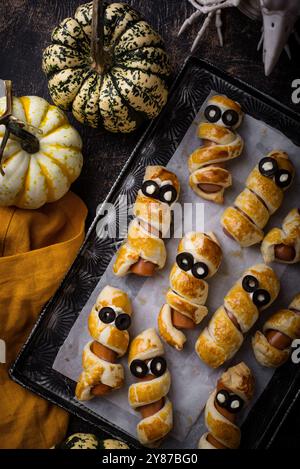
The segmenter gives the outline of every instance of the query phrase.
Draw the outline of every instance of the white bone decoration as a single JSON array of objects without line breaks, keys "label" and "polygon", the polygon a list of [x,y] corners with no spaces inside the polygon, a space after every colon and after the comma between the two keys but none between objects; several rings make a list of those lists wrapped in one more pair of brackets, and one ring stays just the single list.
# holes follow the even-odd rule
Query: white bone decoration
[{"label": "white bone decoration", "polygon": [[222,9],[233,7],[238,7],[245,14],[253,19],[258,19],[262,20],[262,35],[258,45],[259,51],[262,47],[264,67],[266,76],[271,74],[284,49],[291,60],[291,53],[288,44],[289,37],[293,33],[297,42],[300,46],[300,38],[294,29],[296,21],[300,15],[300,0],[188,0],[196,10],[190,17],[186,19],[179,31],[178,35],[182,34],[185,30],[201,16],[205,16],[203,23],[193,43],[191,50],[193,52],[199,44],[204,33],[214,18],[220,45],[223,46],[222,23]]}]

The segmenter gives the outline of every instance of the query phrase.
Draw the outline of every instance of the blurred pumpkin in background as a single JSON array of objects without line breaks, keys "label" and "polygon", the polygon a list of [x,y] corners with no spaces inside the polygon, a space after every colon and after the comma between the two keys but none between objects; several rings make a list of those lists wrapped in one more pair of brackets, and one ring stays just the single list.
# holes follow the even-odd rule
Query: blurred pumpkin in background
[{"label": "blurred pumpkin in background", "polygon": [[119,440],[111,439],[106,439],[102,440],[98,438],[93,434],[85,433],[75,433],[67,438],[64,442],[57,446],[52,449],[99,449],[97,450],[106,449],[118,449],[120,450],[129,449],[128,445],[123,442]]},{"label": "blurred pumpkin in background", "polygon": [[169,61],[161,38],[139,14],[129,6],[121,3],[103,4],[103,0],[96,0],[80,6],[75,13],[74,18],[67,18],[52,32],[52,44],[45,49],[43,56],[43,69],[48,78],[50,95],[55,104],[65,110],[71,109],[76,119],[82,123],[95,127],[103,125],[108,131],[128,133],[135,130],[145,118],[154,119],[166,104],[168,93],[166,81],[170,73]]}]

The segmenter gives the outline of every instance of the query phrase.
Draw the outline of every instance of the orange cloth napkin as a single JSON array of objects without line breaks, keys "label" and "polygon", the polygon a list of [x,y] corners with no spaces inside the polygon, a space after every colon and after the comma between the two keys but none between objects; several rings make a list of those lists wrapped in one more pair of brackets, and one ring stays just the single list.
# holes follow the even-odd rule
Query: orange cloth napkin
[{"label": "orange cloth napkin", "polygon": [[70,192],[59,201],[45,206],[37,210],[24,210],[11,207],[0,208],[0,339],[6,342],[6,364],[0,363],[0,448],[49,448],[64,438],[68,422],[68,416],[66,412],[29,392],[12,381],[8,375],[8,370],[29,334],[43,306],[54,293],[74,259],[84,239],[84,226],[87,210],[82,201],[74,194]]}]

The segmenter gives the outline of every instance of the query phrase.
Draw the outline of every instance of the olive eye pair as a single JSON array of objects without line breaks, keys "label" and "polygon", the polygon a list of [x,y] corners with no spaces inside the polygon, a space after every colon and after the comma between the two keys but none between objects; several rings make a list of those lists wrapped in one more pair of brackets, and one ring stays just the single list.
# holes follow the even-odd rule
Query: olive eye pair
[{"label": "olive eye pair", "polygon": [[270,301],[271,297],[268,291],[259,288],[259,283],[257,279],[253,276],[251,275],[247,275],[243,278],[242,283],[242,285],[244,290],[249,293],[253,293],[252,300],[254,304],[258,307],[262,307],[267,305]]},{"label": "olive eye pair", "polygon": [[144,181],[141,188],[142,192],[145,196],[151,197],[159,200],[164,203],[171,204],[176,200],[177,196],[177,192],[175,188],[175,187],[170,184],[167,184],[160,187],[155,181],[149,180],[148,181]]},{"label": "olive eye pair", "polygon": [[219,406],[226,409],[227,410],[232,413],[237,413],[241,410],[244,405],[244,402],[242,398],[235,394],[230,393],[226,390],[220,390],[216,395],[216,401]]},{"label": "olive eye pair", "polygon": [[130,370],[133,376],[138,377],[136,378],[141,378],[145,377],[149,373],[157,377],[161,376],[166,372],[167,366],[166,360],[162,357],[155,357],[147,363],[145,361],[137,359],[132,361],[130,365]]},{"label": "olive eye pair", "polygon": [[274,177],[275,182],[278,187],[282,188],[286,188],[291,184],[292,180],[292,174],[288,171],[284,169],[279,169],[277,161],[273,158],[269,157],[264,157],[259,163],[259,170],[262,175],[270,178]]},{"label": "olive eye pair", "polygon": [[211,123],[215,123],[222,119],[222,121],[226,127],[233,127],[238,123],[239,119],[239,115],[236,111],[232,110],[228,110],[222,113],[221,109],[218,107],[214,105],[210,105],[206,107],[204,114],[207,121]]},{"label": "olive eye pair", "polygon": [[109,307],[105,307],[100,310],[98,314],[99,318],[102,322],[106,324],[110,324],[114,322],[115,326],[120,330],[126,330],[130,327],[131,323],[131,318],[128,314],[124,313],[119,314],[117,315],[113,308]]},{"label": "olive eye pair", "polygon": [[178,254],[176,258],[176,262],[180,269],[186,272],[190,270],[195,278],[200,279],[206,278],[209,274],[209,270],[206,264],[202,262],[200,262],[194,263],[194,258],[191,253],[185,252],[181,252],[183,253]]}]

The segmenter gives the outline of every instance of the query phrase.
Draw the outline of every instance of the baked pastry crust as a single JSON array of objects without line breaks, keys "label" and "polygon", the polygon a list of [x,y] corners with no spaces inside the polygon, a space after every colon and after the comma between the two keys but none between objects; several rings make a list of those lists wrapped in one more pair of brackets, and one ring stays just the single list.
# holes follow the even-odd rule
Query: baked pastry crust
[{"label": "baked pastry crust", "polygon": [[80,376],[77,384],[75,393],[78,400],[89,400],[95,397],[92,392],[93,387],[99,384],[104,384],[114,390],[118,389],[124,385],[124,373],[123,366],[118,363],[112,363],[97,356],[92,350],[92,344],[95,341],[112,351],[116,353],[118,357],[122,357],[127,351],[129,343],[129,334],[127,330],[120,330],[113,324],[107,324],[101,321],[99,317],[99,313],[102,308],[110,307],[114,310],[116,314],[123,314],[132,315],[132,308],[130,300],[127,294],[121,290],[107,285],[100,293],[90,313],[88,320],[88,326],[90,334],[93,340],[87,343],[84,348],[82,358],[82,362],[83,370]]},{"label": "baked pastry crust", "polygon": [[291,343],[295,339],[300,338],[300,294],[298,294],[291,303],[288,309],[281,309],[270,317],[265,323],[263,327],[263,331],[257,331],[252,339],[252,345],[255,356],[258,362],[262,365],[268,367],[278,367],[284,364],[289,358],[291,351],[291,345],[283,349],[280,349],[271,344],[266,337],[266,332],[271,331],[280,332],[290,339]]},{"label": "baked pastry crust", "polygon": [[[240,156],[243,150],[244,144],[242,138],[236,133],[235,129],[240,126],[243,117],[243,113],[239,104],[225,96],[217,95],[209,99],[206,110],[210,107],[215,107],[220,112],[220,118],[215,122],[200,122],[198,129],[198,137],[202,139],[203,145],[195,150],[189,157],[188,166],[191,174],[189,180],[190,186],[198,196],[210,201],[220,204],[224,202],[224,190],[232,185],[232,178],[230,172],[222,166],[227,162]],[[236,114],[237,118],[237,122],[232,126],[226,124],[223,117],[228,111]],[[208,185],[217,189],[209,192],[205,189]]]},{"label": "baked pastry crust", "polygon": [[[287,216],[283,219],[282,229],[274,228],[270,230],[263,240],[261,247],[261,251],[265,262],[270,263],[274,261],[289,264],[300,262],[300,214],[299,209],[295,208],[289,212]],[[276,256],[275,249],[277,245],[282,245],[294,248],[295,256],[292,260],[284,259],[280,259]]]},{"label": "baked pastry crust", "polygon": [[166,261],[166,251],[164,242],[161,238],[166,237],[169,232],[172,218],[172,208],[178,199],[180,191],[180,185],[177,176],[162,166],[148,166],[145,172],[143,184],[148,183],[154,184],[158,191],[166,187],[171,187],[175,193],[175,197],[169,203],[156,196],[144,193],[142,189],[139,190],[137,196],[133,209],[134,219],[129,226],[127,239],[120,248],[117,254],[113,269],[115,275],[121,277],[126,275],[131,272],[131,267],[141,259],[151,263],[158,269],[162,269]]},{"label": "baked pastry crust", "polygon": [[279,186],[276,177],[276,173],[271,176],[267,176],[261,172],[260,166],[258,164],[249,175],[246,181],[246,186],[245,190],[241,192],[235,200],[233,206],[226,209],[223,214],[221,221],[223,227],[228,234],[243,247],[247,247],[261,242],[264,236],[263,229],[268,222],[271,215],[275,213],[282,204],[284,196],[284,192],[290,185],[294,177],[295,170],[286,153],[279,150],[274,150],[267,155],[268,160],[273,160],[277,166],[277,174],[281,171],[285,170],[290,174],[291,180],[288,186]]},{"label": "baked pastry crust", "polygon": [[[171,378],[169,371],[166,369],[162,375],[150,380],[133,383],[129,388],[128,393],[129,404],[135,409],[151,404],[164,398],[164,403],[160,410],[156,412],[152,415],[142,419],[137,426],[137,435],[141,444],[148,447],[153,447],[158,446],[161,441],[171,430],[173,426],[173,413],[172,404],[167,397],[170,388]],[[134,360],[141,360],[146,362],[156,357],[162,357],[164,353],[163,345],[156,332],[155,329],[151,328],[144,331],[134,338],[130,346],[128,362],[130,366]]]},{"label": "baked pastry crust", "polygon": [[156,332],[154,328],[149,328],[141,333],[132,340],[129,350],[128,359],[129,366],[133,360],[138,359],[145,361],[156,357],[164,355],[164,348],[162,343]]},{"label": "baked pastry crust", "polygon": [[197,326],[207,314],[208,310],[205,304],[208,294],[208,284],[205,279],[212,277],[217,271],[220,265],[222,258],[222,250],[214,234],[213,233],[189,232],[181,240],[178,247],[178,254],[186,253],[192,256],[194,263],[203,263],[207,268],[207,274],[204,279],[195,277],[191,269],[187,271],[183,270],[176,262],[173,266],[170,273],[170,287],[166,294],[166,298],[167,304],[163,305],[158,316],[158,327],[160,335],[167,343],[178,350],[182,350],[186,339],[186,335],[173,324],[172,315],[172,311],[176,311],[191,320]]},{"label": "baked pastry crust", "polygon": [[149,447],[155,447],[159,446],[161,441],[171,430],[173,426],[173,409],[172,404],[168,398],[165,398],[165,402],[163,407],[155,414],[140,421],[137,425],[137,436],[142,445]]},{"label": "baked pastry crust", "polygon": [[76,388],[76,395],[77,399],[83,401],[92,399],[94,396],[91,392],[92,388],[100,383],[108,386],[112,388],[112,390],[116,390],[122,387],[124,383],[124,370],[122,365],[110,363],[96,356],[91,350],[92,341],[89,341],[84,348],[82,358],[82,364],[84,369],[79,378]]},{"label": "baked pastry crust", "polygon": [[[224,298],[224,306],[219,307],[212,317],[207,327],[202,331],[195,344],[195,349],[200,359],[210,366],[216,368],[220,366],[225,362],[233,357],[243,343],[244,336],[257,320],[261,311],[262,311],[273,303],[279,294],[280,284],[276,273],[269,267],[264,264],[258,264],[246,270],[242,276]],[[269,295],[269,299],[268,303],[261,306],[256,305],[253,300],[254,292],[247,292],[243,287],[243,279],[248,276],[254,277],[258,283],[259,290]],[[232,316],[235,322],[229,317]]]},{"label": "baked pastry crust", "polygon": [[127,294],[123,291],[107,285],[101,292],[98,297],[95,304],[92,309],[88,318],[88,324],[89,332],[92,338],[103,345],[116,352],[119,357],[122,357],[127,351],[129,343],[129,334],[127,330],[123,331],[119,330],[113,325],[103,323],[99,318],[99,311],[105,307],[112,307],[116,312],[129,314],[127,315],[132,316],[132,306]]},{"label": "baked pastry crust", "polygon": [[225,447],[231,449],[237,449],[240,444],[241,433],[239,427],[220,412],[216,406],[216,400],[217,392],[221,389],[228,391],[240,397],[246,404],[252,399],[254,392],[254,378],[249,368],[243,362],[230,368],[222,374],[220,380],[219,378],[217,389],[214,390],[209,397],[205,409],[205,422],[208,429],[208,432],[201,437],[198,444],[198,449],[216,449],[216,447],[206,439],[210,435],[218,442]]}]

